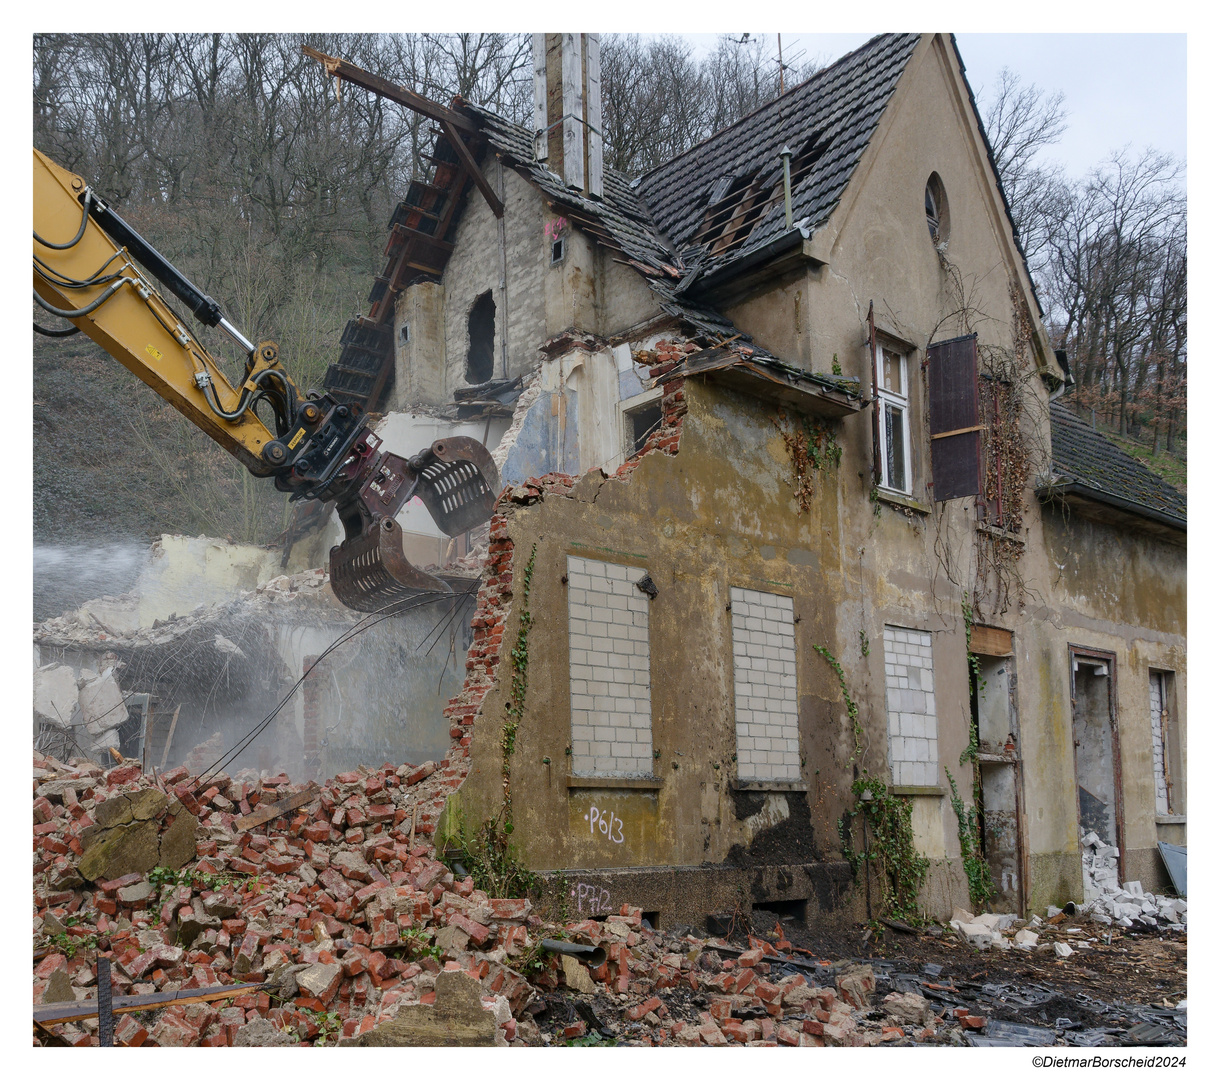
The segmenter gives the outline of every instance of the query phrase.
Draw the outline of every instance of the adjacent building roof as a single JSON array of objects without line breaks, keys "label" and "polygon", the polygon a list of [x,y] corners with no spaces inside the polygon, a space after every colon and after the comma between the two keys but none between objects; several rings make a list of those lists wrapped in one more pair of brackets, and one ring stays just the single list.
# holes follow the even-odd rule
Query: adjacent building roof
[{"label": "adjacent building roof", "polygon": [[1070,494],[1084,497],[1186,531],[1186,497],[1139,461],[1125,453],[1060,402],[1051,402],[1050,407],[1053,476],[1050,484],[1043,486],[1043,495]]}]

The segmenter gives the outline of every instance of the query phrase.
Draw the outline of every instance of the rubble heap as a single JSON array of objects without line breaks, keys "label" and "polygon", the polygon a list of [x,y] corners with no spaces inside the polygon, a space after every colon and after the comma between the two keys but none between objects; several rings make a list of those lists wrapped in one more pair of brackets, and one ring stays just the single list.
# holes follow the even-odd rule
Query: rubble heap
[{"label": "rubble heap", "polygon": [[[97,955],[109,954],[115,996],[258,983],[230,999],[183,1004],[118,1017],[116,1040],[127,1045],[270,1045],[358,1040],[383,1044],[418,1026],[439,993],[457,998],[447,971],[474,979],[481,1007],[495,1018],[487,1040],[500,1044],[545,1042],[532,1016],[544,1009],[540,996],[562,989],[614,1007],[616,1034],[644,1044],[775,1043],[793,1045],[872,1043],[933,1033],[928,1003],[893,1003],[893,1016],[863,1016],[876,983],[868,967],[827,969],[824,987],[802,974],[771,978],[769,965],[790,943],[753,939],[745,952],[682,933],[656,933],[631,906],[605,919],[547,926],[524,898],[492,898],[438,860],[432,841],[439,810],[457,778],[447,762],[356,769],[313,789],[250,773],[194,779],[181,767],[152,782],[132,761],[106,771],[85,760],[68,764],[34,757],[34,1005],[96,997]],[[124,846],[116,843],[100,861],[95,836],[109,821],[112,833],[130,817],[155,821],[159,837],[176,823],[195,822],[191,857],[177,871],[164,863],[107,878],[106,871],[123,868]],[[608,957],[595,969],[540,948],[545,936],[603,946]],[[72,1044],[97,1044],[95,1019],[56,1028]],[[289,800],[299,807],[252,828],[241,817]],[[564,1035],[579,1039],[588,1029],[580,1019]]]},{"label": "rubble heap", "polygon": [[1095,922],[1129,928],[1138,922],[1153,928],[1175,927],[1186,928],[1187,903],[1185,899],[1145,892],[1139,880],[1120,884],[1118,870],[1118,849],[1102,841],[1096,832],[1081,829],[1081,842],[1084,873],[1085,909]]},{"label": "rubble heap", "polygon": [[92,604],[138,605],[139,597],[135,594],[99,598],[72,612],[33,625],[34,645],[102,652],[112,649],[132,649],[167,645],[204,626],[222,630],[229,624],[257,617],[266,618],[273,611],[290,604],[295,611],[314,613],[328,622],[356,622],[360,615],[341,605],[329,587],[329,574],[323,569],[312,569],[293,575],[282,575],[241,593],[235,600],[211,605],[200,604],[184,615],[175,614],[148,627],[140,626],[124,632],[102,621],[91,609]]}]

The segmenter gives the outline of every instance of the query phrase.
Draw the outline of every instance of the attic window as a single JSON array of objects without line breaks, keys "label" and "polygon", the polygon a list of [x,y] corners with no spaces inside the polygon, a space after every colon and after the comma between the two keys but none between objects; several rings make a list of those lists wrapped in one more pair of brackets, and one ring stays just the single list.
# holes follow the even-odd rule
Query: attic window
[{"label": "attic window", "polygon": [[561,237],[553,242],[551,246],[551,265],[562,263],[565,255],[565,240]]},{"label": "attic window", "polygon": [[938,175],[934,172],[929,177],[925,187],[925,211],[927,226],[933,242],[938,245],[949,240],[949,211],[943,185]]},{"label": "attic window", "polygon": [[481,384],[490,380],[493,376],[495,320],[495,304],[490,290],[478,297],[470,310],[468,318],[468,338],[469,342],[465,375],[468,384]]}]

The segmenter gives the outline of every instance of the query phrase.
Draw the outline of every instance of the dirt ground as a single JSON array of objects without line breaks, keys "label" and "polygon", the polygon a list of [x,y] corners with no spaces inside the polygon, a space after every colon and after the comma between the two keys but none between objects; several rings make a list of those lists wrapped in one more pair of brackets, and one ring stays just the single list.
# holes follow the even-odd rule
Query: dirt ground
[{"label": "dirt ground", "polygon": [[[938,1027],[936,1037],[919,1042],[947,1045],[1075,1045],[1079,1046],[1186,1045],[1186,1015],[1175,1006],[1186,998],[1187,938],[1185,931],[1119,931],[1077,918],[1036,928],[1048,951],[980,951],[956,939],[952,931],[934,926],[912,934],[886,928],[880,934],[861,925],[843,931],[806,926],[796,920],[757,910],[748,926],[743,921],[724,939],[706,939],[704,967],[715,967],[720,957],[748,947],[747,933],[774,942],[779,927],[795,948],[791,955],[801,966],[773,962],[770,979],[800,971],[816,986],[833,985],[834,975],[851,963],[869,963],[877,978],[874,1006],[890,992],[914,991],[923,994],[949,1021]],[[534,1006],[538,1027],[548,1045],[565,1045],[564,1028],[583,1018],[590,1033],[579,1044],[635,1044],[647,1030],[623,1016],[627,1004],[607,995],[580,998],[561,989],[541,996]],[[708,1005],[707,997],[683,985],[658,992],[673,1018],[698,1023],[698,1013]],[[988,1019],[984,1031],[969,1034],[952,1020],[955,1007]],[[662,931],[676,945],[686,932],[702,937],[696,928],[676,927]],[[1067,941],[1075,952],[1060,960],[1051,947],[1055,941]],[[877,1009],[861,1019],[880,1021],[884,1014]],[[897,1045],[915,1043],[908,1037]]]}]

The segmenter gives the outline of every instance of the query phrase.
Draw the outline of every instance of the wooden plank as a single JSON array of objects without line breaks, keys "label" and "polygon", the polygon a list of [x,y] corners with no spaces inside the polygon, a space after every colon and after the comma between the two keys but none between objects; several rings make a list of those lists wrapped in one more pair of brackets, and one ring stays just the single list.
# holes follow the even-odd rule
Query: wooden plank
[{"label": "wooden plank", "polygon": [[179,715],[181,704],[179,704],[174,711],[159,767],[161,771],[165,770],[175,730]]},{"label": "wooden plank", "polygon": [[[265,989],[264,983],[245,983],[141,995],[120,996],[112,998],[112,1013],[119,1014],[166,1007],[173,1004],[191,1004],[212,1001],[249,992],[257,992]],[[46,1027],[98,1017],[98,1000],[94,998],[33,1008],[33,1020],[35,1024]]]},{"label": "wooden plank", "polygon": [[958,435],[982,431],[983,425],[976,425],[960,428],[950,431],[942,432],[931,435],[932,440],[947,438]]},{"label": "wooden plank", "polygon": [[970,651],[980,655],[1002,657],[1012,655],[1013,651],[1012,631],[996,627],[975,624],[972,628]]},{"label": "wooden plank", "polygon": [[[414,239],[426,245],[448,253],[454,251],[454,245],[433,235],[403,224],[394,224],[392,232],[401,235],[404,243],[407,239]],[[429,215],[435,219],[440,220],[434,215]]]},{"label": "wooden plank", "polygon": [[328,74],[338,77],[405,106],[442,124],[451,124],[461,130],[476,134],[479,130],[476,124],[464,115],[338,58],[330,56],[308,46],[302,46],[303,53],[323,63]]},{"label": "wooden plank", "polygon": [[479,189],[497,218],[503,217],[504,209],[503,205],[477,164],[472,154],[454,125],[446,123],[445,128],[446,135],[454,147],[466,171]]},{"label": "wooden plank", "polygon": [[283,800],[263,806],[233,823],[234,830],[238,832],[248,831],[302,806],[312,801],[320,791],[319,785],[311,781],[306,789]]}]

